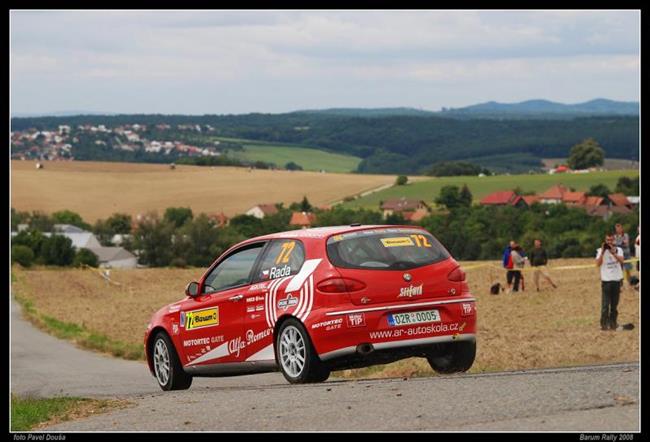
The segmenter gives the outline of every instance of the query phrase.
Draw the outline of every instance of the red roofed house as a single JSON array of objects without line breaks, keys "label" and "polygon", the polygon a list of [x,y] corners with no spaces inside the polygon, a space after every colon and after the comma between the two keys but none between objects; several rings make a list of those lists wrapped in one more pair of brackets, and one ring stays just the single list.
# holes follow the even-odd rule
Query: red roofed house
[{"label": "red roofed house", "polygon": [[537,195],[525,195],[521,197],[527,205],[530,206],[535,203],[539,202],[539,196]]},{"label": "red roofed house", "polygon": [[310,227],[316,220],[315,214],[308,212],[293,212],[289,225],[300,226],[304,229]]},{"label": "red roofed house", "polygon": [[569,191],[569,189],[560,184],[553,186],[547,190],[543,193],[539,195],[540,202],[545,203],[557,204],[563,202],[564,193]]},{"label": "red roofed house", "polygon": [[278,213],[278,210],[275,204],[258,204],[247,211],[245,215],[250,215],[260,219],[264,218],[266,216],[272,215]]},{"label": "red roofed house", "polygon": [[568,191],[563,194],[562,200],[565,204],[574,206],[579,205],[584,205],[586,201],[587,197],[585,192],[574,192]]},{"label": "red roofed house", "polygon": [[222,211],[221,213],[208,215],[208,218],[213,221],[214,221],[216,226],[219,227],[223,227],[229,224],[229,219]]},{"label": "red roofed house", "polygon": [[621,193],[616,193],[614,194],[609,194],[608,197],[609,201],[610,201],[612,206],[632,208],[632,204],[628,200],[627,196]]},{"label": "red roofed house", "polygon": [[395,213],[414,212],[420,209],[424,209],[428,211],[429,207],[423,200],[411,199],[407,199],[404,197],[397,199],[393,199],[387,200],[382,203],[380,207],[383,212],[384,218]]},{"label": "red roofed house", "polygon": [[521,196],[517,195],[514,191],[510,190],[508,191],[500,191],[494,192],[490,194],[483,198],[480,202],[481,205],[493,205],[497,206],[510,205],[517,207],[524,207],[528,204]]},{"label": "red roofed house", "polygon": [[429,211],[425,208],[421,208],[414,211],[403,212],[403,216],[406,221],[414,222],[418,222],[420,221],[424,218],[429,215]]}]

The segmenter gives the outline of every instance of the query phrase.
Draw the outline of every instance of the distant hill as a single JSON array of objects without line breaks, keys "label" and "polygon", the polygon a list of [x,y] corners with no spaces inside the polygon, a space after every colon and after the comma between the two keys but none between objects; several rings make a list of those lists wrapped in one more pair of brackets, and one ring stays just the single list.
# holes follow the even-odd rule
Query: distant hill
[{"label": "distant hill", "polygon": [[304,115],[327,115],[334,116],[357,117],[365,118],[395,116],[431,116],[436,114],[436,112],[406,107],[397,107],[393,108],[334,108],[315,110],[301,110],[293,112],[291,114]]},{"label": "distant hill", "polygon": [[529,100],[518,103],[500,103],[492,101],[461,108],[445,109],[441,113],[446,116],[497,117],[511,117],[516,116],[529,118],[534,117],[568,117],[614,115],[639,116],[639,102],[622,102],[599,98],[582,103],[572,104],[566,104],[543,100]]}]

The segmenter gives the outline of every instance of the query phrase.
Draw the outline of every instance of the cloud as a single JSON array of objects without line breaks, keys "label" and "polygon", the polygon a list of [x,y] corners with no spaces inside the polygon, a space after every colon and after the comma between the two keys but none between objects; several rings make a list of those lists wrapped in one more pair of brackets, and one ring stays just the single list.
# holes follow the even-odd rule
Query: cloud
[{"label": "cloud", "polygon": [[[66,108],[66,101],[83,101],[90,90],[117,95],[126,90],[130,95],[129,105],[142,104],[142,111],[155,111],[162,101],[156,95],[164,95],[176,103],[191,95],[199,106],[205,106],[204,96],[217,97],[222,109],[242,109],[241,96],[260,108],[250,110],[265,111],[295,105],[304,108],[324,107],[321,103],[339,100],[359,107],[378,102],[374,97],[389,94],[384,100],[401,106],[400,97],[430,97],[431,103],[439,99],[442,86],[472,104],[495,90],[504,95],[497,100],[506,101],[516,93],[508,91],[507,84],[517,85],[517,94],[524,94],[527,83],[530,97],[541,97],[540,93],[575,96],[575,91],[593,90],[591,97],[628,94],[628,100],[638,97],[640,21],[638,11],[44,11],[12,11],[10,15],[10,58],[12,107],[26,111],[41,104],[30,91],[48,87],[50,96],[58,100],[57,109]],[[127,101],[96,95],[94,99],[115,106]],[[550,78],[559,86],[557,92],[547,86]],[[401,92],[389,82],[397,82],[406,92]],[[280,103],[274,89],[284,94]],[[477,98],[466,96],[471,90]],[[439,104],[457,106],[459,102]]]}]

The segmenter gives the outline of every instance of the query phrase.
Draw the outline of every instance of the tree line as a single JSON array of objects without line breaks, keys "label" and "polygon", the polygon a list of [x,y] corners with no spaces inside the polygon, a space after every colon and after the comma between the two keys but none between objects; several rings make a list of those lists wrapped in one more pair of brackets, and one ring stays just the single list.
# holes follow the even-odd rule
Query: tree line
[{"label": "tree line", "polygon": [[[575,118],[570,120],[514,119],[493,120],[475,119],[462,120],[437,116],[391,116],[371,118],[313,113],[290,113],[285,114],[210,115],[198,116],[133,115],[19,118],[11,119],[12,130],[22,130],[30,128],[55,129],[60,125],[105,124],[111,127],[123,124],[168,125],[189,124],[209,125],[215,128],[209,135],[308,146],[361,157],[358,173],[426,173],[435,161],[457,161],[471,157],[473,163],[486,165],[496,157],[509,154],[512,164],[522,161],[522,167],[529,167],[532,158],[562,157],[567,157],[570,147],[590,137],[598,140],[608,158],[624,158],[637,160],[639,156],[639,117],[616,116]],[[149,159],[145,154],[115,152],[125,158]],[[203,137],[198,133],[192,133],[193,139]],[[82,158],[84,154],[75,153],[75,157]],[[86,144],[85,149],[95,148]]]}]

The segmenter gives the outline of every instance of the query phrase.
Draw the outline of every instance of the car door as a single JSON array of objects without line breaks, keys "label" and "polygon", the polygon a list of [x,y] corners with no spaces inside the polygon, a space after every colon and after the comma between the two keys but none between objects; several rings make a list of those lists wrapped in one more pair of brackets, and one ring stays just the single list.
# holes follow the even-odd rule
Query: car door
[{"label": "car door", "polygon": [[254,362],[274,360],[273,339],[273,327],[279,316],[306,311],[308,304],[308,297],[304,290],[299,290],[289,294],[285,293],[289,279],[299,273],[305,260],[305,249],[301,241],[294,239],[277,239],[268,244],[255,271],[250,288],[245,295],[245,329],[247,361]]},{"label": "car door", "polygon": [[198,366],[245,361],[245,338],[243,334],[244,318],[246,310],[244,296],[250,286],[252,271],[263,248],[264,242],[245,246],[230,253],[209,270],[199,284],[199,295],[186,301],[180,313],[180,333],[184,358],[183,363],[187,366]]}]

